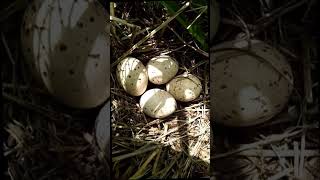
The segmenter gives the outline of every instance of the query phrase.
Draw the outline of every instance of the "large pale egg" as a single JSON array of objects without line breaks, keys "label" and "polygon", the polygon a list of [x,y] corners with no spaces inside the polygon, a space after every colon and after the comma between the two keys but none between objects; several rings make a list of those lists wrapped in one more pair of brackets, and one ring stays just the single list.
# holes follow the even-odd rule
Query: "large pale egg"
[{"label": "large pale egg", "polygon": [[[256,40],[251,40],[251,53],[255,54],[261,57],[261,59],[251,54],[244,51],[239,51],[230,49],[216,52],[211,54],[211,79],[210,77],[212,109],[215,121],[230,126],[247,126],[259,124],[269,120],[281,111],[286,105],[293,88],[293,77],[291,68],[283,55],[273,47],[263,42]],[[240,48],[243,50],[248,48],[248,41],[237,41],[227,42],[212,48],[216,50],[223,48]]]},{"label": "large pale egg", "polygon": [[195,76],[194,75],[185,73],[186,74],[184,74],[177,76],[173,79],[166,85],[166,89],[176,100],[184,102],[188,102],[193,100],[200,96],[200,92],[201,94],[202,86],[200,80]]},{"label": "large pale egg", "polygon": [[146,91],[148,83],[148,76],[146,68],[141,61],[133,57],[127,57],[121,61],[117,66],[117,68],[116,72],[118,81],[127,93],[133,96],[139,96],[143,94]]},{"label": "large pale egg", "polygon": [[153,58],[149,61],[146,67],[148,72],[149,80],[154,84],[158,84],[158,85],[167,83],[169,81],[177,74],[179,66],[177,61],[171,57],[167,55],[161,55]]},{"label": "large pale egg", "polygon": [[176,101],[173,96],[169,93],[167,91],[155,88],[156,89],[151,89],[147,91],[141,96],[140,101],[140,106],[145,114],[151,117],[156,118],[163,118],[168,116],[175,112],[175,111],[177,107]]},{"label": "large pale egg", "polygon": [[101,4],[94,0],[34,0],[27,9],[24,16],[21,34],[22,48],[27,64],[31,66],[32,72],[38,83],[44,85],[48,91],[60,101],[69,106],[77,108],[92,108],[97,106],[104,102],[110,95],[110,63],[109,59],[110,53],[110,42],[106,30],[107,25],[106,22],[107,16],[106,11]]}]

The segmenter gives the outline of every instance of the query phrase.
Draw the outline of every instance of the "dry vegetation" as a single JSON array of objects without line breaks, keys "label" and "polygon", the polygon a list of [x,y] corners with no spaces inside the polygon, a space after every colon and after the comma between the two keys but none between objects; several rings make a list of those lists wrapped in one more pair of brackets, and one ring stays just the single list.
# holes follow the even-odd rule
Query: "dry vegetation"
[{"label": "dry vegetation", "polygon": [[[110,11],[113,20],[111,28],[112,58],[113,63],[115,66],[120,58],[129,54],[126,51],[130,50],[130,56],[136,57],[146,65],[151,58],[164,52],[173,57],[179,62],[180,68],[178,74],[188,71],[200,78],[203,88],[200,97],[194,101],[187,103],[178,102],[178,108],[176,112],[168,117],[163,119],[155,119],[148,117],[142,113],[139,104],[139,97],[133,97],[127,94],[119,85],[116,78],[115,71],[112,71],[112,86],[111,90],[112,108],[112,152],[113,170],[116,178],[136,178],[140,177],[147,178],[174,178],[199,177],[208,176],[209,172],[210,145],[209,136],[210,132],[209,111],[209,83],[208,54],[200,48],[198,44],[185,28],[174,18],[168,25],[161,24],[174,16],[168,13],[160,2],[136,2],[134,3],[116,3],[116,7]],[[182,13],[190,23],[195,19],[198,24],[202,25],[202,32],[208,32],[208,18],[207,13],[200,14],[201,10],[205,10],[206,4],[196,4],[192,3],[189,7],[185,8]],[[156,87],[164,88],[164,85],[160,86],[155,86],[149,82],[148,89]],[[151,33],[155,28],[157,33],[148,38],[148,33]],[[178,2],[179,9],[185,5],[185,2]],[[135,50],[135,44],[139,44]],[[198,14],[202,15],[197,19]]]}]

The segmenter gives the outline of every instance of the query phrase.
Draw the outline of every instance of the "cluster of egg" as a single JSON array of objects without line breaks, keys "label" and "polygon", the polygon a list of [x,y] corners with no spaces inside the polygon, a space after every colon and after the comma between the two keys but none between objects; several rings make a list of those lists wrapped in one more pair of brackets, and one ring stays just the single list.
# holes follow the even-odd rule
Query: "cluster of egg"
[{"label": "cluster of egg", "polygon": [[[146,66],[139,60],[133,57],[127,57],[118,64],[116,72],[118,81],[124,90],[129,94],[133,96],[138,96],[142,95],[140,99],[140,106],[145,114],[154,118],[163,118],[168,116],[175,112],[177,105],[176,100],[184,102],[188,102],[194,100],[200,95],[202,88],[200,80],[194,75],[186,73],[176,76],[179,66],[176,60],[169,56],[165,55],[161,55],[153,58],[148,62]],[[147,90],[148,81],[156,85],[161,85],[166,84],[166,90],[164,90],[157,88]]]}]

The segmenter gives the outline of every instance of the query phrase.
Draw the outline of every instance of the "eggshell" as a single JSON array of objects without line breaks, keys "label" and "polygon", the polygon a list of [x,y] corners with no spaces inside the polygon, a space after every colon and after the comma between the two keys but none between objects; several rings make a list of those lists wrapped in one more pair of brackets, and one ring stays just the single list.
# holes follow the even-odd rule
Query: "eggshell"
[{"label": "eggshell", "polygon": [[133,96],[139,96],[143,94],[146,91],[148,83],[148,76],[146,68],[141,61],[135,58],[131,57],[128,57],[124,59],[117,65],[117,70],[116,72],[118,81],[127,93]]},{"label": "eggshell", "polygon": [[155,88],[156,89],[151,89],[147,91],[141,96],[140,101],[140,106],[145,114],[151,117],[156,118],[164,118],[172,114],[176,110],[177,106],[176,101],[173,96],[169,93],[167,91]]},{"label": "eggshell", "polygon": [[149,61],[146,67],[148,72],[149,80],[154,84],[158,84],[158,85],[167,83],[169,81],[177,74],[179,66],[178,65],[177,61],[171,57],[167,55],[161,55],[153,58]]},{"label": "eggshell", "polygon": [[39,84],[45,86],[47,90],[61,102],[69,106],[76,108],[93,108],[103,103],[110,95],[110,63],[109,59],[110,55],[110,41],[105,30],[107,25],[106,20],[107,16],[106,11],[97,1],[76,0],[66,0],[62,1],[50,0],[34,0],[26,10],[21,31],[22,49],[27,63],[31,68],[32,73]]},{"label": "eggshell", "polygon": [[96,119],[95,124],[95,134],[98,146],[99,146],[100,150],[106,154],[107,155],[109,155],[110,151],[110,145],[111,127],[111,118],[110,114],[111,110],[110,101],[107,101],[107,102],[101,109]]},{"label": "eggshell", "polygon": [[[215,121],[230,126],[247,126],[256,125],[268,121],[282,110],[286,105],[293,88],[293,77],[291,68],[283,55],[274,48],[264,42],[257,40],[251,40],[251,51],[266,60],[260,59],[239,51],[234,50],[222,51],[211,54],[211,84],[211,94],[212,108]],[[213,49],[230,48],[248,48],[248,42],[243,40],[241,41],[231,41],[217,46]],[[278,71],[282,72],[283,76]],[[269,63],[273,65],[272,67]],[[277,69],[276,71],[273,67]]]},{"label": "eggshell", "polygon": [[184,102],[188,102],[193,100],[200,96],[202,89],[201,81],[195,76],[191,74],[183,74],[178,76],[173,79],[166,85],[166,89],[176,100]]}]

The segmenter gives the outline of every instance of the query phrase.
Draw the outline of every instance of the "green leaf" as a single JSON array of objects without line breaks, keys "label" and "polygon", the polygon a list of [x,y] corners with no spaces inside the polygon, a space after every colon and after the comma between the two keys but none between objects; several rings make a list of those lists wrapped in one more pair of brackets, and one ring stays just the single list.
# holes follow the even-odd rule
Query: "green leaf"
[{"label": "green leaf", "polygon": [[[180,15],[176,17],[176,19],[181,25],[188,30],[188,31],[196,41],[200,44],[202,49],[206,51],[208,50],[208,46],[206,41],[206,37],[205,34],[202,29],[197,22],[193,23],[188,29],[187,28],[191,23],[192,22],[188,22],[186,17],[182,14],[180,14]],[[174,1],[161,1],[161,4],[166,8],[168,13],[171,15],[175,13],[179,8],[179,5]]]}]

